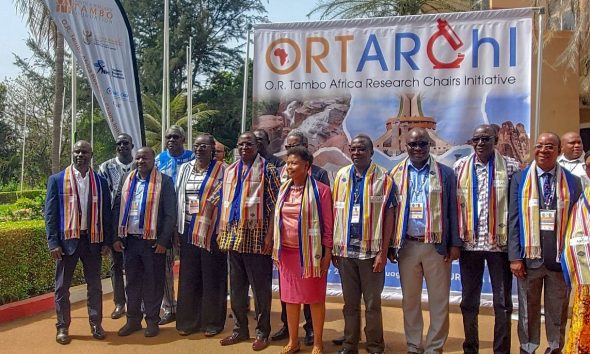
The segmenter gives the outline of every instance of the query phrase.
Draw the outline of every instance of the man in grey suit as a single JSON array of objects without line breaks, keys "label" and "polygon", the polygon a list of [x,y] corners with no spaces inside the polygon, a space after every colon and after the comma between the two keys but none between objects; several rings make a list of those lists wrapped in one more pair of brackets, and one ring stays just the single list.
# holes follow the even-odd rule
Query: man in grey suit
[{"label": "man in grey suit", "polygon": [[534,150],[535,160],[524,170],[515,174],[510,184],[509,221],[509,234],[508,249],[511,271],[518,279],[519,314],[518,331],[521,353],[534,353],[540,345],[541,305],[541,293],[545,294],[544,304],[545,322],[548,346],[544,353],[561,353],[564,343],[569,295],[559,260],[561,252],[563,235],[572,208],[582,192],[580,180],[556,162],[561,150],[560,138],[555,133],[541,133],[538,138]]}]

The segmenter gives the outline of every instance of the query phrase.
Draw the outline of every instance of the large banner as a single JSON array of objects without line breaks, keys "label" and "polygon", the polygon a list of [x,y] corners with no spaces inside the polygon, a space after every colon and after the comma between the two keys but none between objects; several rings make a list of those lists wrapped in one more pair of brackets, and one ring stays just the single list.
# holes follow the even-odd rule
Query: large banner
[{"label": "large banner", "polygon": [[133,138],[136,147],[145,144],[143,124],[143,116],[134,47],[130,25],[122,6],[118,0],[44,0],[55,23],[67,42],[87,78],[114,137],[122,133],[127,133]]},{"label": "large banner", "polygon": [[374,141],[376,162],[389,170],[406,155],[406,134],[414,127],[426,127],[433,142],[432,152],[440,161],[449,165],[472,150],[467,143],[475,126],[485,123],[495,124],[499,131],[499,151],[524,162],[528,157],[531,103],[532,9],[506,10],[318,22],[265,24],[255,26],[255,47],[253,92],[255,113],[253,125],[270,132],[272,152],[280,155],[284,153],[284,140],[289,131],[297,129],[307,134],[318,164],[333,173],[341,166],[349,163],[348,143],[358,133],[368,134]]},{"label": "large banner", "polygon": [[[532,9],[507,10],[302,23],[264,24],[255,26],[255,45],[253,93],[255,114],[252,126],[267,130],[271,138],[270,150],[279,156],[284,156],[285,138],[290,131],[296,129],[306,134],[314,154],[314,163],[328,170],[332,177],[340,167],[351,163],[348,147],[350,140],[359,133],[368,134],[373,140],[375,148],[374,160],[389,170],[406,156],[406,136],[413,127],[426,128],[433,143],[431,151],[439,161],[451,166],[459,158],[473,152],[468,142],[476,126],[486,123],[495,125],[498,130],[500,152],[524,162],[528,159],[531,118]],[[401,297],[398,264],[387,264],[384,297],[397,298]],[[451,276],[452,302],[459,302],[461,288],[459,266],[454,262]],[[328,276],[330,287],[337,296],[340,281],[337,269],[332,267]],[[483,289],[491,305],[491,286],[486,272]]]}]

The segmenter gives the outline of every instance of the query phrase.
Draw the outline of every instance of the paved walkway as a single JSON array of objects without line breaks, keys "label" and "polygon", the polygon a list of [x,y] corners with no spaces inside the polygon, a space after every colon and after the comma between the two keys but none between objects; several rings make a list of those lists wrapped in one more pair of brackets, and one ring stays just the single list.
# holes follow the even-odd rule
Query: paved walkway
[{"label": "paved walkway", "polygon": [[[116,332],[125,323],[125,319],[113,320],[108,317],[113,308],[112,294],[104,295],[104,315],[103,325],[108,337],[103,341],[94,340],[90,334],[85,303],[79,302],[72,305],[72,323],[70,328],[71,344],[64,346],[55,343],[55,312],[51,311],[27,318],[17,320],[0,325],[0,353],[72,353],[81,354],[104,353],[112,354],[133,353],[252,353],[251,341],[228,347],[221,347],[218,340],[231,333],[233,319],[228,319],[224,332],[213,338],[205,338],[201,333],[185,337],[178,336],[173,323],[161,327],[160,336],[146,339],[141,331],[127,337],[117,337]],[[393,306],[384,306],[383,311],[386,347],[386,353],[406,353],[401,309]],[[324,335],[325,353],[333,353],[339,348],[331,344],[331,339],[338,337],[343,329],[342,304],[338,299],[332,299],[327,305],[326,321]],[[450,321],[451,325],[449,338],[445,347],[446,353],[462,353],[463,331],[460,313],[451,313]],[[480,316],[480,339],[481,353],[492,353],[493,318],[487,309],[486,314]],[[280,302],[273,298],[271,322],[274,331],[280,326]],[[518,352],[518,342],[516,332],[516,321],[512,322],[512,352]],[[278,353],[286,341],[272,343],[263,353]],[[76,299],[84,298],[85,290],[83,286],[72,290],[72,297]],[[250,334],[254,334],[254,322],[252,314],[250,318]],[[428,313],[424,312],[425,330],[428,325]],[[302,353],[311,352],[311,347],[302,347]],[[110,290],[110,283],[104,282],[106,291]],[[545,345],[544,337],[541,346]],[[300,330],[301,337],[304,330]]]}]

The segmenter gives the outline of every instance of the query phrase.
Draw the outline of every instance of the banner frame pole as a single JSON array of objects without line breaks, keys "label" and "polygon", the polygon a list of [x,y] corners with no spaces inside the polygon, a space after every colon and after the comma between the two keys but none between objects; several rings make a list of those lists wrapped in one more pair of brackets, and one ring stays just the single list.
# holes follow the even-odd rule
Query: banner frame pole
[{"label": "banner frame pole", "polygon": [[28,97],[25,96],[24,115],[24,119],[23,140],[22,147],[21,166],[20,187],[21,196],[22,196],[23,190],[24,173],[25,151],[26,140],[27,122]]},{"label": "banner frame pole", "polygon": [[535,8],[538,12],[538,30],[537,53],[537,67],[535,101],[535,138],[540,134],[541,104],[541,95],[542,75],[543,53],[543,16],[545,13],[545,9],[541,7],[542,8]]},{"label": "banner frame pole", "polygon": [[73,151],[76,138],[76,128],[77,100],[77,89],[76,66],[76,58],[72,50],[71,63],[72,66],[71,71],[71,130],[71,152],[73,157]]},{"label": "banner frame pole", "polygon": [[161,116],[161,151],[165,151],[165,132],[167,129],[169,123],[167,117],[168,108],[167,87],[167,62],[169,53],[167,48],[169,39],[169,0],[164,0],[164,19],[163,38],[164,42],[163,49],[163,60],[162,93]]},{"label": "banner frame pole", "polygon": [[244,63],[244,69],[243,92],[242,112],[241,127],[241,133],[244,133],[246,130],[246,126],[247,104],[248,78],[248,74],[249,72],[248,68],[249,64],[250,44],[251,28],[249,27],[247,31],[246,52]]},{"label": "banner frame pole", "polygon": [[[94,124],[93,120],[94,114],[93,116],[94,110],[94,98],[92,90],[92,86],[91,88],[91,103],[90,122],[90,142],[92,151],[94,151]],[[91,160],[91,166],[93,163],[93,156]]]},{"label": "banner frame pole", "polygon": [[192,66],[192,37],[189,37],[189,44],[187,48],[187,143],[188,143],[187,147],[192,150],[192,143],[193,139],[192,128],[192,96],[193,86],[192,73],[193,75]]}]

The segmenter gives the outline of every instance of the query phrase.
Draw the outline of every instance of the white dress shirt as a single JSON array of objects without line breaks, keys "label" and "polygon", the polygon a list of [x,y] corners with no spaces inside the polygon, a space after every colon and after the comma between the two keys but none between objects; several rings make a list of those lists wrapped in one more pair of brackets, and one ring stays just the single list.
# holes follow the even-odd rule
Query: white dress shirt
[{"label": "white dress shirt", "polygon": [[78,192],[78,196],[80,208],[80,214],[81,218],[80,223],[80,230],[83,231],[88,230],[88,223],[87,219],[89,185],[89,176],[90,170],[87,171],[85,176],[83,178],[80,171],[78,171],[74,166],[74,173],[77,185]]}]

